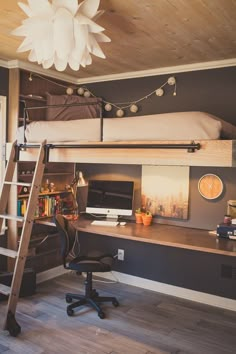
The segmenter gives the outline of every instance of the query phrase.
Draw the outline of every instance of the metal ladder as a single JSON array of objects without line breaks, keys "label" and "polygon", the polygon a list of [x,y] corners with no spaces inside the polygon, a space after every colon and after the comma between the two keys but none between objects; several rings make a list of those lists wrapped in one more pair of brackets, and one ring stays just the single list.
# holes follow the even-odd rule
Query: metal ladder
[{"label": "metal ladder", "polygon": [[[46,140],[37,146],[32,146],[39,148],[38,158],[36,162],[34,174],[31,183],[12,182],[15,169],[19,158],[20,150],[16,143],[12,144],[12,147],[6,168],[5,174],[1,188],[0,201],[0,231],[3,224],[3,220],[13,220],[22,223],[22,228],[18,250],[17,251],[1,247],[0,248],[0,255],[1,255],[15,259],[13,275],[10,287],[0,283],[0,293],[8,296],[8,300],[3,329],[8,330],[11,335],[16,337],[21,331],[21,328],[15,318],[16,309],[25,265],[34,219],[35,208],[36,208],[40,186],[45,168],[45,152]],[[11,185],[20,186],[26,186],[30,187],[30,192],[26,209],[24,216],[17,216],[6,214],[7,205],[9,198]]]}]

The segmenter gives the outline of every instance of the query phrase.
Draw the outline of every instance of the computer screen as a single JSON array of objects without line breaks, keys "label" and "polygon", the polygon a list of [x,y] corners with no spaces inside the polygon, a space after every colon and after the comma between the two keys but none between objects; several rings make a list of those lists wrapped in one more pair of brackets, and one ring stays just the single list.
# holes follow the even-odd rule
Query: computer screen
[{"label": "computer screen", "polygon": [[104,180],[88,180],[88,190],[86,212],[92,214],[102,214],[107,217],[113,218],[117,218],[120,216],[131,216],[133,209],[134,181],[126,181]]}]

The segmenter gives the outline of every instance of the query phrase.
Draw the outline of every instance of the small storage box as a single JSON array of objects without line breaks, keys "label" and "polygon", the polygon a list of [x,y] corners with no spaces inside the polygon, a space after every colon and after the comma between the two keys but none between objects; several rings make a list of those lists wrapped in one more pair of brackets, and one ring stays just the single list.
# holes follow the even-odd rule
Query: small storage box
[{"label": "small storage box", "polygon": [[227,205],[227,215],[230,215],[232,219],[235,218],[236,218],[236,200],[228,200]]},{"label": "small storage box", "polygon": [[[34,270],[29,268],[25,268],[23,276],[20,291],[20,297],[24,297],[34,295],[36,291],[36,274]],[[9,272],[0,272],[0,284],[5,284],[3,285],[11,286],[12,279],[13,275],[13,273]],[[0,301],[2,300],[6,300],[7,296],[0,294]]]},{"label": "small storage box", "polygon": [[218,225],[217,226],[217,236],[225,238],[230,239],[236,240],[236,225],[234,224],[228,224],[222,223]]}]

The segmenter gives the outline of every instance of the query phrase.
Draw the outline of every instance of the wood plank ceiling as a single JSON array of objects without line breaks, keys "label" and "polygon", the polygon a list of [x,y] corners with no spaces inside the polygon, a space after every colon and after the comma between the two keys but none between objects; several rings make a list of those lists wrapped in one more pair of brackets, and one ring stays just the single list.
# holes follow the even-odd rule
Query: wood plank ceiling
[{"label": "wood plank ceiling", "polygon": [[[112,39],[112,43],[102,43],[102,47],[107,59],[101,59],[93,56],[93,64],[76,72],[67,68],[66,73],[77,78],[85,78],[154,69],[197,63],[236,58],[236,0],[146,0],[142,1],[132,0],[101,0],[99,9],[104,9],[105,13],[97,22],[105,28],[105,33]],[[26,63],[28,53],[17,53],[16,51],[23,38],[11,35],[11,31],[20,25],[25,16],[23,12],[18,6],[16,0],[1,1],[0,14],[1,29],[0,34],[0,59],[7,61],[17,59]],[[21,1],[27,4],[26,0]]]}]

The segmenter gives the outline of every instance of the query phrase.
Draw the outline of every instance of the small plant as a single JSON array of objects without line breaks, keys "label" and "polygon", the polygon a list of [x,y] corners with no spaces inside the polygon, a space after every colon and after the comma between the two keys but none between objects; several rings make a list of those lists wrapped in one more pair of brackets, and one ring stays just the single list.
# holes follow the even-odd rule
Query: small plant
[{"label": "small plant", "polygon": [[141,208],[139,208],[135,210],[135,214],[141,214],[142,212]]},{"label": "small plant", "polygon": [[146,211],[145,214],[147,216],[152,216],[152,213],[150,211]]},{"label": "small plant", "polygon": [[142,216],[142,220],[144,225],[147,226],[149,226],[151,224],[152,220],[152,213],[150,211],[146,211]]},{"label": "small plant", "polygon": [[144,222],[143,221],[142,217],[144,214],[144,212],[142,208],[137,208],[139,209],[136,209],[135,213],[136,223],[140,224]]}]

